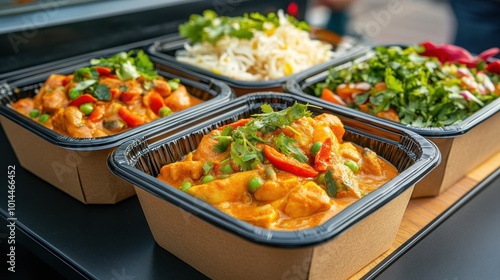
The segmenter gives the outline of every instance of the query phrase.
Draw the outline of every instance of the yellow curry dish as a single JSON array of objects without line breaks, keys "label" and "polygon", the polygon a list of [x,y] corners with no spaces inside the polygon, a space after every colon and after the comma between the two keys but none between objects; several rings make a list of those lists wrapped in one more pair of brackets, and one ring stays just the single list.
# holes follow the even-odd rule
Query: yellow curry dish
[{"label": "yellow curry dish", "polygon": [[310,228],[321,224],[351,204],[395,177],[399,174],[396,168],[371,150],[343,140],[345,130],[342,122],[337,116],[330,114],[322,114],[313,117],[306,104],[296,104],[280,111],[274,111],[268,103],[261,106],[262,112],[211,131],[203,137],[196,150],[188,154],[180,161],[168,164],[162,167],[158,179],[188,194],[205,201],[231,216],[260,227],[279,230],[292,230]]},{"label": "yellow curry dish", "polygon": [[92,138],[112,135],[144,124],[204,102],[191,95],[179,79],[172,79],[168,80],[158,74],[149,58],[142,50],[136,51],[122,52],[108,58],[94,59],[90,61],[91,66],[80,68],[69,75],[51,74],[34,97],[22,98],[11,105],[14,109],[53,130],[61,134],[77,138]]}]

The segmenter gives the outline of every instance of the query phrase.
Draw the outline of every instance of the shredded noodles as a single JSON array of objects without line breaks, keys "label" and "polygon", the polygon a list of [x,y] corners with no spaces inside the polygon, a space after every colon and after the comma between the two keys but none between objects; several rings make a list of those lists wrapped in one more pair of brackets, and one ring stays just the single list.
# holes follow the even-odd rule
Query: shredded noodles
[{"label": "shredded noodles", "polygon": [[241,39],[229,37],[225,37],[213,44],[206,42],[190,45],[186,43],[183,50],[177,52],[176,57],[177,61],[188,63],[237,80],[262,81],[276,79],[299,72],[318,64],[325,62],[337,54],[332,50],[332,45],[316,40],[311,39],[310,34],[306,31],[299,29],[289,22],[281,9],[278,13],[280,24],[277,28],[272,25],[263,31],[254,30],[254,36],[250,39]]}]

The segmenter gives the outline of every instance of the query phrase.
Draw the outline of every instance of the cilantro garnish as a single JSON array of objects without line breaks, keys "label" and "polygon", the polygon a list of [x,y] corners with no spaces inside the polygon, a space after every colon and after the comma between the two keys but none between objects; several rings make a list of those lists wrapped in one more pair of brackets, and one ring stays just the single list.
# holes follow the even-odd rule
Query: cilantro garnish
[{"label": "cilantro garnish", "polygon": [[231,143],[233,142],[233,138],[230,135],[233,130],[233,126],[226,126],[221,133],[221,135],[217,137],[218,139],[218,143],[214,146],[213,151],[218,153],[222,153],[226,151]]},{"label": "cilantro garnish", "polygon": [[[76,83],[75,88],[81,92],[90,94],[99,100],[108,101],[112,98],[109,87],[98,83],[99,79],[99,73],[96,68],[97,66],[110,68],[121,81],[134,80],[142,76],[145,78],[144,84],[147,84],[158,76],[153,64],[148,57],[142,50],[136,51],[132,50],[127,53],[121,52],[108,58],[92,59],[90,62],[93,66],[80,68],[75,71],[73,75],[73,81]],[[120,90],[125,91],[127,87],[123,86]]]},{"label": "cilantro garnish", "polygon": [[[258,13],[246,13],[242,16],[234,17],[220,16],[212,10],[205,10],[201,15],[195,14],[191,15],[189,21],[179,26],[179,34],[188,39],[193,43],[204,42],[214,43],[226,36],[242,39],[252,39],[254,31],[263,31],[270,26],[275,27],[280,26],[278,14],[272,12],[266,15]],[[298,28],[304,30],[309,30],[310,26],[305,21],[300,21],[287,14],[288,21]]]},{"label": "cilantro garnish", "polygon": [[280,111],[274,112],[272,108],[267,104],[262,105],[260,109],[264,112],[260,114],[254,114],[253,117],[254,117],[253,124],[259,130],[263,133],[270,133],[278,128],[282,128],[289,125],[304,116],[311,116],[311,112],[307,110],[308,104],[303,104],[295,103],[294,105],[285,109]]},{"label": "cilantro garnish", "polygon": [[95,96],[98,100],[102,100],[107,101],[111,100],[112,96],[110,92],[110,90],[108,86],[102,84],[98,84],[95,88],[94,93],[93,91],[94,98]]},{"label": "cilantro garnish", "polygon": [[154,67],[154,65],[149,58],[150,57],[141,50],[136,51],[132,50],[128,52],[121,52],[114,55],[108,58],[92,59],[91,64],[95,66],[99,66],[111,68],[116,74],[120,80],[131,80],[136,79],[141,76],[148,80],[155,79],[158,75]]},{"label": "cilantro garnish", "polygon": [[99,79],[99,75],[96,69],[92,67],[83,67],[85,68],[81,68],[77,69],[74,73],[73,80],[75,82],[80,82],[86,80],[97,80]]},{"label": "cilantro garnish", "polygon": [[212,170],[214,166],[213,163],[214,162],[208,161],[204,163],[202,167],[204,171],[204,175],[206,176],[206,175],[210,174],[210,173]]},{"label": "cilantro garnish", "polygon": [[284,154],[290,156],[291,156],[301,162],[307,162],[309,161],[308,157],[304,155],[302,151],[297,145],[297,141],[294,139],[289,137],[282,133],[281,132],[275,140],[276,147]]},{"label": "cilantro garnish", "polygon": [[[255,145],[258,143],[265,143],[265,140],[260,136],[264,133],[271,133],[279,128],[285,128],[297,120],[305,116],[311,116],[311,112],[307,110],[308,105],[296,103],[284,110],[274,112],[270,105],[265,104],[260,107],[263,113],[251,115],[254,118],[244,125],[234,129],[230,126],[226,127],[218,136],[213,137],[219,141],[214,148],[215,152],[221,153],[230,149],[230,156],[234,163],[243,171],[252,169],[258,164],[264,161],[264,156],[262,151]],[[278,147],[283,152],[306,161],[308,160],[295,144],[294,139],[287,137],[284,135],[278,137],[277,143]]]}]

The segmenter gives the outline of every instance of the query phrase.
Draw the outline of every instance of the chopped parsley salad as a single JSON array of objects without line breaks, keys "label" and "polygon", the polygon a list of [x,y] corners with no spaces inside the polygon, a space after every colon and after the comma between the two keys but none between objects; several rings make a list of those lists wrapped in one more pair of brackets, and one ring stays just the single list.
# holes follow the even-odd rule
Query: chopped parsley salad
[{"label": "chopped parsley salad", "polygon": [[403,48],[398,46],[381,46],[374,48],[372,57],[360,62],[355,62],[347,68],[331,68],[325,81],[313,85],[312,88],[315,95],[330,102],[359,110],[379,117],[415,127],[440,127],[453,125],[460,122],[496,99],[500,94],[500,61],[486,62],[499,52],[498,48],[490,49],[475,57],[459,47],[446,44],[439,46],[426,42],[420,45]]}]

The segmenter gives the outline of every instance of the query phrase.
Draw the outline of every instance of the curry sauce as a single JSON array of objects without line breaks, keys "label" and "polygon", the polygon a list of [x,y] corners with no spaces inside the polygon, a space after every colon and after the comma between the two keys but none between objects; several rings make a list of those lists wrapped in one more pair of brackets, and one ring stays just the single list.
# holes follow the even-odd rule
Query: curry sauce
[{"label": "curry sauce", "polygon": [[196,149],[180,161],[163,166],[158,178],[171,186],[209,203],[227,214],[260,227],[283,230],[293,230],[313,227],[322,223],[351,204],[395,177],[398,173],[395,167],[371,150],[342,140],[345,130],[343,124],[336,115],[324,114],[312,117],[306,105],[296,104],[284,110],[275,112],[263,105],[264,114],[257,114],[250,118],[241,120],[214,130],[204,136]]}]

